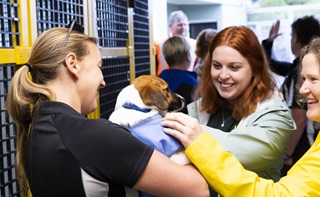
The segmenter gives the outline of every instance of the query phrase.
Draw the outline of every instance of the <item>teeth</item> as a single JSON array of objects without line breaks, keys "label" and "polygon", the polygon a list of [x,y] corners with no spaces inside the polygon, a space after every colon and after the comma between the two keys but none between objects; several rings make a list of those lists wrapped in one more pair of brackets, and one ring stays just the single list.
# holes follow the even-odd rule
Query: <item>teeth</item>
[{"label": "teeth", "polygon": [[313,100],[308,100],[308,103],[317,103],[319,101]]},{"label": "teeth", "polygon": [[225,88],[232,86],[232,84],[227,84],[221,83],[221,86]]}]

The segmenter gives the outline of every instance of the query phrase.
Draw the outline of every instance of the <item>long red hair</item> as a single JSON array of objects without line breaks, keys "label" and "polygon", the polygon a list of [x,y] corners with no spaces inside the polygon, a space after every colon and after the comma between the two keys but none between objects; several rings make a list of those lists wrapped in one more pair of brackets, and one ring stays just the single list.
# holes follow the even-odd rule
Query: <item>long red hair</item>
[{"label": "long red hair", "polygon": [[213,85],[211,76],[212,58],[213,51],[219,46],[228,46],[236,50],[248,61],[252,71],[252,79],[249,86],[240,96],[233,109],[233,118],[239,120],[254,112],[257,106],[257,103],[272,95],[275,87],[275,82],[271,74],[268,61],[264,50],[254,32],[246,26],[232,26],[224,29],[217,34],[211,43],[203,68],[200,83],[195,93],[195,98],[202,97],[202,105],[201,111],[205,111],[212,114],[221,109],[228,107],[228,101],[220,96],[218,92]]}]

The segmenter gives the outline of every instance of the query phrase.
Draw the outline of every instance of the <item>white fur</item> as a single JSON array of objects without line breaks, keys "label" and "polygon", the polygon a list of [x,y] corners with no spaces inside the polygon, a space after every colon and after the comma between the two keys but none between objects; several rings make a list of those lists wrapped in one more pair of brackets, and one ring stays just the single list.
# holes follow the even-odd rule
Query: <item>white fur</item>
[{"label": "white fur", "polygon": [[[144,104],[137,89],[133,85],[129,85],[122,90],[118,95],[114,112],[110,115],[109,120],[114,123],[116,123],[127,128],[138,125],[142,121],[159,113],[163,114],[166,112],[160,110],[154,106],[148,106]],[[171,156],[170,159],[177,163],[181,165],[185,165],[191,163],[187,156],[184,153],[184,149],[182,146],[178,151]],[[152,110],[146,113],[135,110],[127,109],[121,106],[127,102],[132,103],[143,109],[147,108]],[[161,132],[163,131],[158,131]]]},{"label": "white fur", "polygon": [[[134,126],[138,124],[142,121],[158,113],[159,113],[157,108],[153,106],[148,106],[144,104],[140,96],[138,91],[134,87],[134,85],[130,85],[126,87],[119,93],[119,94],[117,98],[116,104],[114,112],[110,115],[109,119],[110,121],[126,127],[130,126]],[[152,110],[148,113],[144,113],[134,110],[127,109],[121,106],[127,102],[129,102],[134,104],[140,108],[147,108]]]}]

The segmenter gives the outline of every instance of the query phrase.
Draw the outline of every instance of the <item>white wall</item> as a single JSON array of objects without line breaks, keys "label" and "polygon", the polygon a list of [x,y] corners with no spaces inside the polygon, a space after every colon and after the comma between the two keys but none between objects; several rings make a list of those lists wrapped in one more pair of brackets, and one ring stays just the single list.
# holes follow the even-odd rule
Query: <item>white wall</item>
[{"label": "white wall", "polygon": [[237,25],[235,26],[242,25],[246,25],[246,20],[247,22],[246,16],[246,12],[245,7],[241,4],[234,5],[230,5],[226,4],[227,5],[221,5],[221,22],[218,26],[219,29],[222,29],[227,27]]},{"label": "white wall", "polygon": [[152,28],[154,40],[157,40],[162,38],[167,35],[168,30],[167,17],[167,0],[149,0],[149,16],[153,19],[152,24]]},{"label": "white wall", "polygon": [[209,22],[217,22],[218,30],[220,30],[226,27],[233,25],[246,25],[246,10],[245,5],[243,0],[221,1],[221,3],[212,4],[190,5],[167,4],[167,0],[149,0],[149,2],[152,2],[152,8],[149,14],[152,14],[153,19],[153,23],[154,39],[161,39],[169,34],[168,22],[167,22],[169,14],[173,11],[177,10],[181,10],[185,12],[188,17],[190,23]]},{"label": "white wall", "polygon": [[195,5],[181,6],[181,10],[183,10],[186,14],[188,16],[189,22],[190,23],[212,22],[217,22],[218,24],[218,29],[219,27],[221,16],[221,5],[215,5],[211,4],[209,5]]},{"label": "white wall", "polygon": [[172,11],[177,10],[181,10],[185,12],[188,17],[190,23],[209,22],[217,22],[218,30],[220,30],[228,26],[235,25],[246,25],[246,12],[245,5],[242,0],[234,0],[233,3],[210,4],[192,5],[185,5],[167,4],[167,18]]}]

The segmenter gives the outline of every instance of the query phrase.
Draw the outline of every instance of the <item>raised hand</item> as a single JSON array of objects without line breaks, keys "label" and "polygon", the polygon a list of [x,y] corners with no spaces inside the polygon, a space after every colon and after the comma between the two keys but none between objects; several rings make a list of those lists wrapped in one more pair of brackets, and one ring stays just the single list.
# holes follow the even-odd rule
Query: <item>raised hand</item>
[{"label": "raised hand", "polygon": [[283,34],[278,32],[280,31],[279,30],[280,22],[278,19],[272,26],[269,33],[268,41],[272,42],[279,36]]}]

